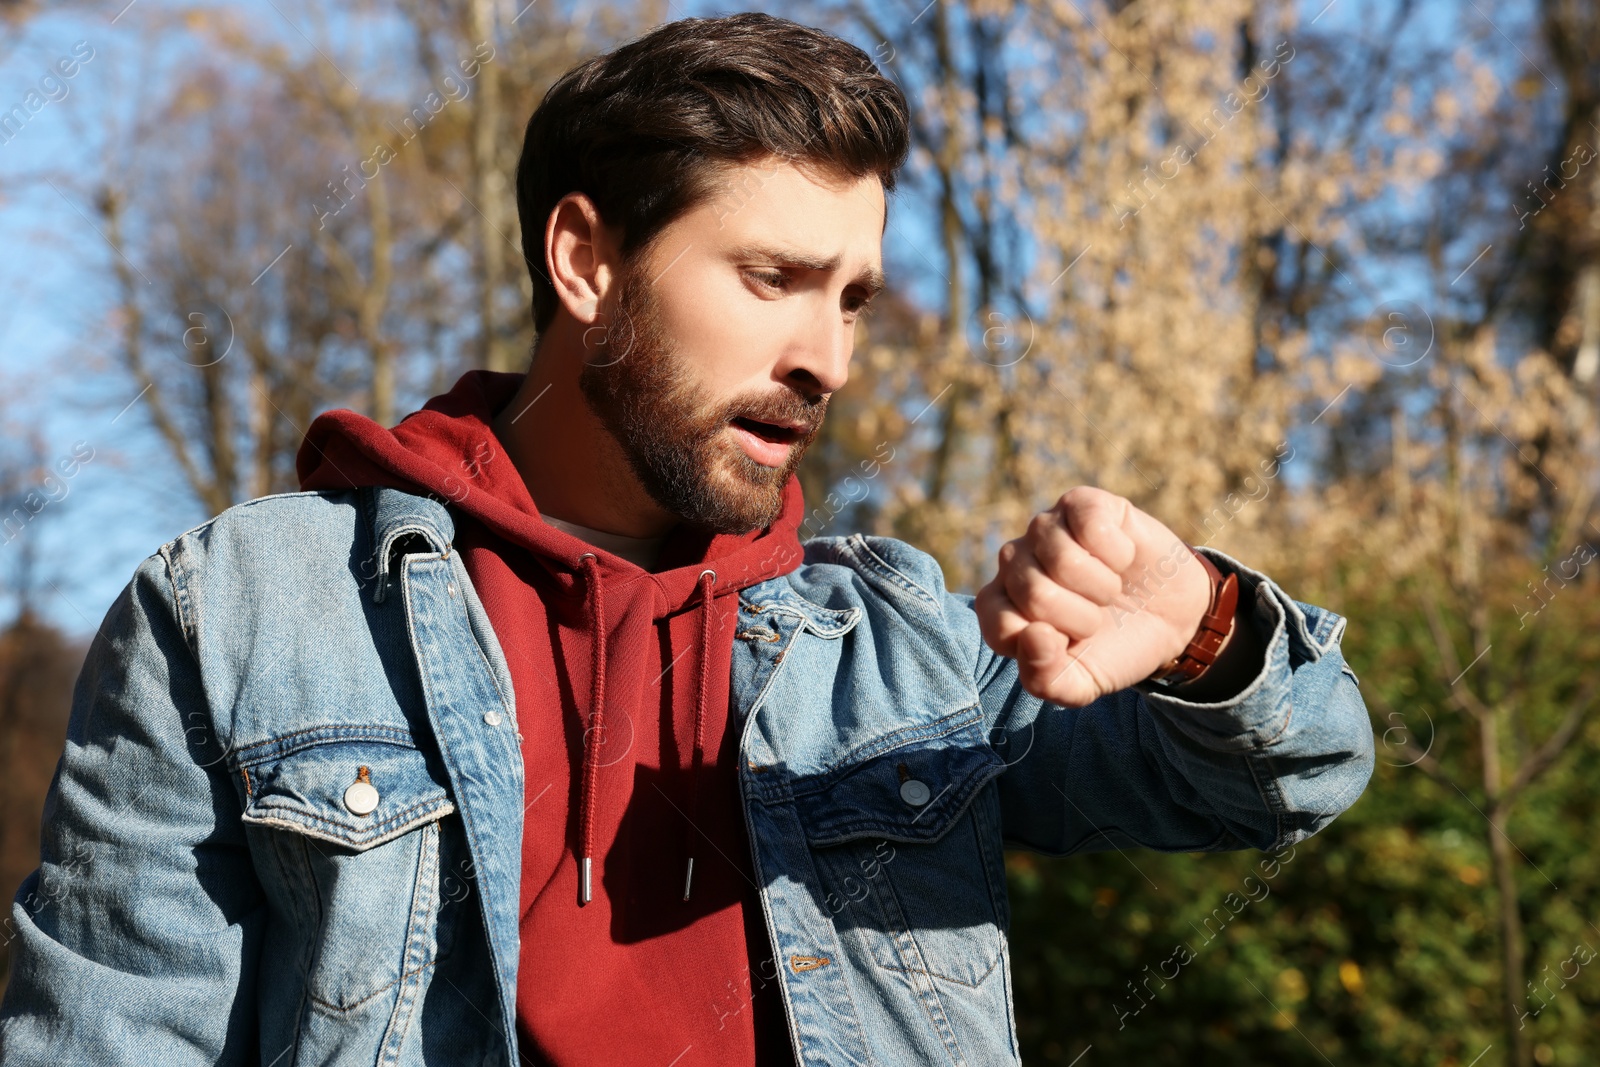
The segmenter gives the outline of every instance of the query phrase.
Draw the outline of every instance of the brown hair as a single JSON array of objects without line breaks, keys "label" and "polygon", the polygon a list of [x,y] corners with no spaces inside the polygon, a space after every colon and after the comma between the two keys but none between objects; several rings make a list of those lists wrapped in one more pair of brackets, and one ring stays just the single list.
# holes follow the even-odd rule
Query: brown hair
[{"label": "brown hair", "polygon": [[532,277],[534,326],[542,333],[555,314],[558,297],[543,271],[544,228],[559,199],[574,190],[588,194],[608,225],[621,225],[625,261],[640,255],[667,224],[714,195],[720,167],[776,156],[855,178],[876,174],[889,194],[909,151],[908,110],[902,90],[880,73],[867,53],[832,34],[763,13],[749,12],[718,18],[688,18],[671,22],[570,70],[551,86],[529,120],[515,179],[524,253]]}]

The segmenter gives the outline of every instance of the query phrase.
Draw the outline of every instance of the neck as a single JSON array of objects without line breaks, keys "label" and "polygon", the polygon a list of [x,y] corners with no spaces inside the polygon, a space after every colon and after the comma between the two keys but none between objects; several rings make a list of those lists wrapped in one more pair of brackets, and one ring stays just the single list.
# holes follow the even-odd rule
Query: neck
[{"label": "neck", "polygon": [[618,442],[593,413],[578,384],[585,351],[570,322],[559,315],[541,339],[528,373],[512,400],[495,419],[493,429],[540,511],[592,529],[646,539],[666,534],[679,520],[653,501],[633,473]]}]

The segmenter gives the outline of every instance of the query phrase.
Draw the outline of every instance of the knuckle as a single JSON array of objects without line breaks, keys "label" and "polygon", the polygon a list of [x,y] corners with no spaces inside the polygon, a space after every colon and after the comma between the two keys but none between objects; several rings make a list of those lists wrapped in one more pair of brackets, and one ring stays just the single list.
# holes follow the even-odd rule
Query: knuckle
[{"label": "knuckle", "polygon": [[1072,537],[1062,519],[1053,512],[1044,512],[1034,517],[1034,522],[1029,524],[1034,554],[1041,558],[1061,552],[1072,544]]},{"label": "knuckle", "polygon": [[1106,491],[1092,486],[1078,486],[1071,489],[1061,497],[1061,504],[1074,512],[1083,512],[1096,510],[1105,506],[1115,499],[1113,495]]},{"label": "knuckle", "polygon": [[1093,487],[1082,485],[1071,487],[1062,495],[1060,501],[1063,506],[1072,507],[1091,499],[1096,491]]}]

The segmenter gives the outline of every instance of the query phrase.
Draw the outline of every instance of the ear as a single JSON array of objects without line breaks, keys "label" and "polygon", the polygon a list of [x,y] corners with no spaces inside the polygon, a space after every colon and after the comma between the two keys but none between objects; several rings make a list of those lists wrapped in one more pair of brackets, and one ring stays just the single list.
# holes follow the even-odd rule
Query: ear
[{"label": "ear", "polygon": [[617,236],[612,228],[606,226],[593,202],[586,194],[575,192],[566,195],[555,205],[547,221],[545,247],[551,282],[562,305],[573,319],[585,326],[592,325],[599,316],[601,306],[614,283],[619,256]]}]

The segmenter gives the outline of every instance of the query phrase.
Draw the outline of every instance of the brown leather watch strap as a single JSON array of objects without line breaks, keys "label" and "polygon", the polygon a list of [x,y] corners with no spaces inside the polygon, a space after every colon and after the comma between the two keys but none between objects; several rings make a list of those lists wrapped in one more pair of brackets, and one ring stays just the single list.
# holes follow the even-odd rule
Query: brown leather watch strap
[{"label": "brown leather watch strap", "polygon": [[1199,678],[1214,662],[1233,630],[1238,598],[1238,580],[1236,574],[1230,573],[1225,578],[1210,560],[1191,546],[1186,546],[1205,569],[1211,581],[1211,598],[1194,637],[1181,654],[1161,665],[1146,681],[1170,686],[1191,682]]}]

